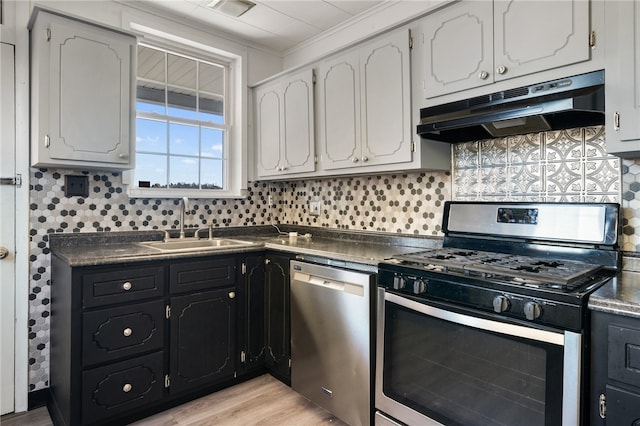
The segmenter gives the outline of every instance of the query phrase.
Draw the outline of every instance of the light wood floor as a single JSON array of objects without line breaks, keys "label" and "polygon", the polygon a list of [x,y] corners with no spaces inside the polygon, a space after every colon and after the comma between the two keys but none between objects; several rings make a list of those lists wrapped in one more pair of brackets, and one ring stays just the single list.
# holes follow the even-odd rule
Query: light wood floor
[{"label": "light wood floor", "polygon": [[[265,426],[314,426],[318,425],[348,426],[343,422],[304,398],[279,381],[269,375],[265,375],[181,405],[134,423],[135,426],[170,426],[175,425],[204,426],[209,425],[242,426],[256,425]],[[4,416],[0,419],[1,426],[52,426],[46,407],[43,407],[23,414]]]}]

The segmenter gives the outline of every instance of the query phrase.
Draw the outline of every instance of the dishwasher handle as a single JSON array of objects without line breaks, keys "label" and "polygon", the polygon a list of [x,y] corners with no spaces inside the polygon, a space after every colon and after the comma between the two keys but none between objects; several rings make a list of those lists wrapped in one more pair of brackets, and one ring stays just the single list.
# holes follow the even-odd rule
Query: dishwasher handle
[{"label": "dishwasher handle", "polygon": [[364,286],[359,284],[339,281],[305,273],[296,271],[293,276],[292,280],[292,284],[299,283],[311,285],[342,292],[353,294],[359,296],[364,296],[365,292]]}]

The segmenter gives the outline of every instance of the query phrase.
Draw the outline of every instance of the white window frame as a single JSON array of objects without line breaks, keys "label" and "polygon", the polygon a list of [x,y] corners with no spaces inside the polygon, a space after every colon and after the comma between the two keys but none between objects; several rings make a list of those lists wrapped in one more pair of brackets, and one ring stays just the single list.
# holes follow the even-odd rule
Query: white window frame
[{"label": "white window frame", "polygon": [[246,49],[238,49],[237,53],[221,49],[200,42],[131,22],[130,29],[137,34],[140,42],[180,53],[205,60],[218,60],[229,64],[228,81],[229,95],[225,97],[225,120],[230,129],[226,138],[228,144],[226,152],[225,189],[220,190],[208,189],[178,188],[138,188],[133,185],[134,171],[127,171],[123,173],[123,183],[127,189],[127,193],[130,198],[180,198],[185,196],[190,198],[203,199],[246,198],[247,192],[247,105]]}]

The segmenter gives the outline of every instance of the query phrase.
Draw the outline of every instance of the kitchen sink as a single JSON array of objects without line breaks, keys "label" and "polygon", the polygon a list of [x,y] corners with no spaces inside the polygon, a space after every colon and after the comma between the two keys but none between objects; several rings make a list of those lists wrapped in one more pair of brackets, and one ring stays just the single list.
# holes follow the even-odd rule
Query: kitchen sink
[{"label": "kitchen sink", "polygon": [[241,247],[254,245],[255,243],[247,241],[232,239],[220,238],[216,238],[209,240],[198,240],[189,238],[189,239],[162,241],[154,241],[137,243],[140,245],[162,251],[182,251],[205,250],[210,250]]}]

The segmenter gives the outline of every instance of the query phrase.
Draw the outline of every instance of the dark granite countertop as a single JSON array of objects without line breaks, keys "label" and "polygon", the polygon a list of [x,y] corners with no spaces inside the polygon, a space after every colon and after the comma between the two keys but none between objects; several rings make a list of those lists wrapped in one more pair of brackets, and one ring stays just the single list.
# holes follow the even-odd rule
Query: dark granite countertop
[{"label": "dark granite countertop", "polygon": [[620,275],[616,277],[592,294],[589,299],[589,308],[593,310],[597,311],[633,317],[640,318],[640,272],[628,271],[623,271]]},{"label": "dark granite countertop", "polygon": [[[258,227],[214,228],[214,236],[222,238],[233,238],[253,243],[243,247],[219,248],[212,250],[194,250],[175,252],[158,250],[138,243],[145,241],[161,241],[164,235],[163,231],[143,231],[96,233],[50,234],[49,238],[51,253],[71,266],[87,266],[169,259],[187,258],[257,251],[266,249],[279,250],[304,255],[323,257],[361,264],[372,265],[395,254],[410,252],[425,248],[440,247],[442,242],[439,238],[396,236],[382,233],[336,230],[308,227],[281,227],[282,232],[296,231],[301,235],[293,239],[285,234],[279,234],[273,227],[256,226]],[[308,232],[312,237],[304,237]]]}]

